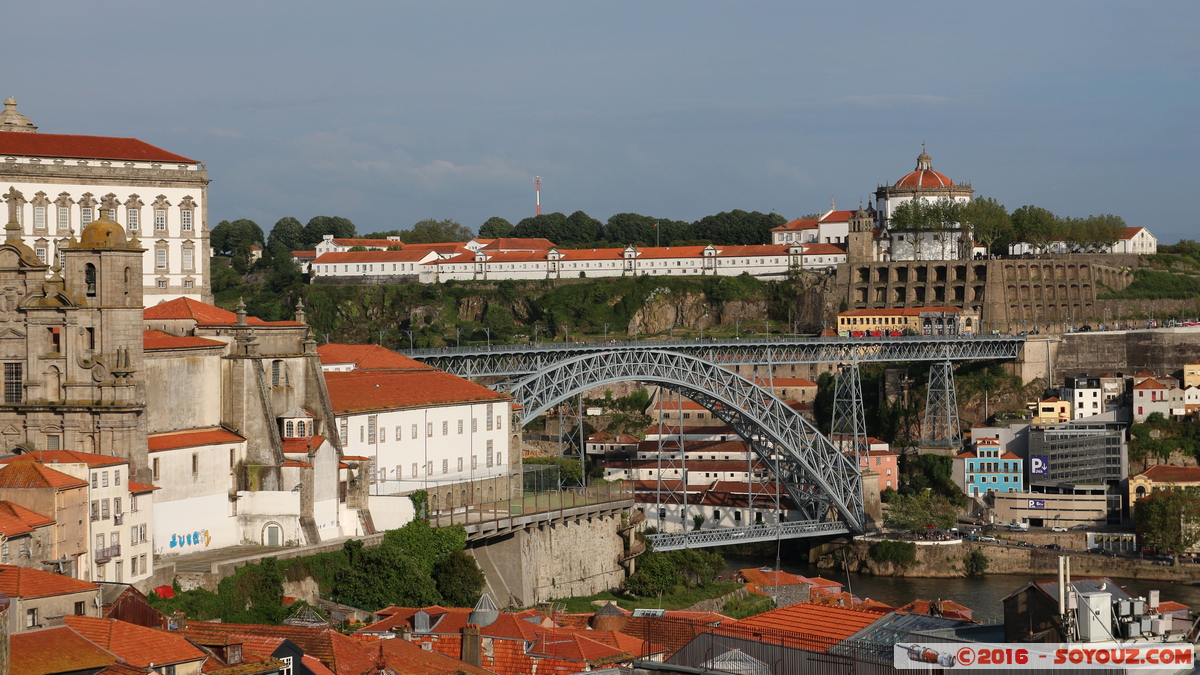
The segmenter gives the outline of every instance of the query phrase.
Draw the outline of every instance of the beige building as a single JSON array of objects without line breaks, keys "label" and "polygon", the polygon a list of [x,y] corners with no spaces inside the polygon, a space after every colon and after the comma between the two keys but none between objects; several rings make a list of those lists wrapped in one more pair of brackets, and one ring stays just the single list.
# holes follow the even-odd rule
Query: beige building
[{"label": "beige building", "polygon": [[1137,501],[1155,491],[1194,487],[1200,487],[1200,467],[1190,467],[1167,465],[1156,465],[1128,479],[1129,503],[1132,511]]},{"label": "beige building", "polygon": [[974,334],[979,326],[979,313],[952,306],[855,309],[839,312],[837,330],[839,335],[860,337],[864,336],[911,335],[965,335]]},{"label": "beige building", "polygon": [[0,500],[9,501],[55,520],[53,544],[49,550],[41,552],[41,560],[54,563],[40,568],[69,576],[83,578],[89,573],[91,566],[88,548],[89,534],[88,507],[88,484],[85,480],[55,470],[36,462],[16,462],[0,467]]},{"label": "beige building", "polygon": [[1200,361],[1186,364],[1183,367],[1183,388],[1200,387]]},{"label": "beige building", "polygon": [[1034,417],[1031,421],[1035,424],[1055,424],[1072,421],[1072,402],[1063,400],[1056,397],[1049,397],[1034,404]]},{"label": "beige building", "polygon": [[21,239],[45,264],[60,263],[59,252],[91,223],[103,216],[120,223],[131,236],[140,237],[151,254],[142,261],[144,292],[151,304],[180,297],[202,300],[210,297],[208,265],[207,188],[209,181],[204,164],[135,139],[40,133],[30,120],[16,111],[16,101],[9,98],[0,117],[0,179],[0,189],[20,228]]},{"label": "beige building", "polygon": [[1107,517],[1107,501],[1103,486],[1097,489],[1098,494],[1069,494],[1015,493],[995,493],[993,512],[997,524],[1017,524],[1026,523],[1035,527],[1072,527],[1078,525],[1097,527],[1105,525]]},{"label": "beige building", "polygon": [[9,634],[51,626],[62,625],[66,616],[98,617],[100,610],[100,589],[96,584],[31,568],[11,565],[0,565],[0,590],[12,600],[8,610]]}]

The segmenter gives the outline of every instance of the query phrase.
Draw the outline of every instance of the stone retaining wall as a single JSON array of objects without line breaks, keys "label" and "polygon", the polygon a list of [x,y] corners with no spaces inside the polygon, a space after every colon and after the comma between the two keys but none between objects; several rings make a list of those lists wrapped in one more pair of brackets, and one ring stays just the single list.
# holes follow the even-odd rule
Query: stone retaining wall
[{"label": "stone retaining wall", "polygon": [[704,611],[721,613],[725,605],[729,602],[746,598],[749,594],[749,589],[745,586],[735,590],[722,596],[698,602],[686,608],[687,611]]}]

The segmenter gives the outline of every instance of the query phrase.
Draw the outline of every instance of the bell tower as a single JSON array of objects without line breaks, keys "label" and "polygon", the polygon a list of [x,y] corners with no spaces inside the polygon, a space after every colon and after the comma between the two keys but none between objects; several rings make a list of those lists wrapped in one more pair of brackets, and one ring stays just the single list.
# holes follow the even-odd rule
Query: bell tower
[{"label": "bell tower", "polygon": [[849,230],[847,242],[847,261],[851,263],[874,261],[874,233],[875,219],[873,215],[865,210],[860,206],[856,212],[849,218],[848,225]]}]

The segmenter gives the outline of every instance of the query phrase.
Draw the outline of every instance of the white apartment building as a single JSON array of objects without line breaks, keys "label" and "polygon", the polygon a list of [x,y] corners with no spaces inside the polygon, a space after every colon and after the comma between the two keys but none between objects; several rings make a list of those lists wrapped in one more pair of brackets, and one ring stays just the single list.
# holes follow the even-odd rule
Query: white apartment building
[{"label": "white apartment building", "polygon": [[1080,419],[1101,414],[1109,411],[1101,378],[1082,375],[1080,376],[1067,378],[1065,385],[1061,392],[1060,397],[1072,404],[1072,419]]},{"label": "white apartment building", "polygon": [[[147,306],[184,296],[201,301],[209,297],[209,254],[206,199],[209,180],[203,163],[156,147],[137,139],[37,133],[37,128],[16,111],[16,102],[9,98],[2,116],[9,122],[0,126],[0,189],[7,204],[6,221],[15,218],[22,228],[22,239],[44,262],[57,263],[57,250],[102,214],[121,224],[131,238],[136,237],[147,253],[143,258],[144,299]],[[11,120],[24,120],[24,124],[13,124]]]},{"label": "white apartment building", "polygon": [[[510,448],[511,398],[448,373],[431,368],[402,370],[360,370],[324,373],[344,455],[365,457],[369,463],[370,495],[396,495],[424,489],[430,492],[432,508],[461,506],[468,503],[506,498],[499,486],[486,484],[489,479],[507,478],[519,460]],[[455,486],[475,481],[479,489]]]},{"label": "white apartment building", "polygon": [[151,541],[153,534],[153,505],[152,492],[158,488],[130,480],[129,461],[118,457],[62,450],[41,450],[5,459],[3,463],[18,461],[35,461],[88,483],[88,544],[90,556],[86,570],[79,570],[82,578],[98,581],[134,583],[150,576],[153,572],[154,554]]},{"label": "white apartment building", "polygon": [[361,247],[369,250],[382,251],[390,248],[404,245],[398,236],[389,236],[384,239],[346,238],[336,238],[331,234],[325,234],[321,242],[314,247],[318,257],[323,254],[334,252],[349,252],[352,248]]}]

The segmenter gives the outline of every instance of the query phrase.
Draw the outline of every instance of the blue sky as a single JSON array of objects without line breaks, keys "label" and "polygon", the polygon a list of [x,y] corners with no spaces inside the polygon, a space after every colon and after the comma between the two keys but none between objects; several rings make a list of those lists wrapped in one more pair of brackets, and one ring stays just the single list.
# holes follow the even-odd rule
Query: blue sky
[{"label": "blue sky", "polygon": [[2,88],[44,132],[132,136],[205,162],[210,172],[209,222],[248,216],[267,229],[282,216],[343,215],[365,232],[406,228],[422,218],[451,218],[474,228],[494,214],[516,221],[533,213],[533,176],[541,174],[543,211],[584,211],[600,219],[625,210],[684,221],[735,208],[776,212],[790,218],[826,208],[831,198],[849,208],[913,168],[923,140],[938,170],[1013,208],[1032,203],[1065,215],[1114,213],[1153,230],[1165,244],[1200,234],[1190,203],[1200,175],[1199,3],[1019,2],[988,3],[794,2],[385,2],[27,3],[6,9],[8,66]]}]

